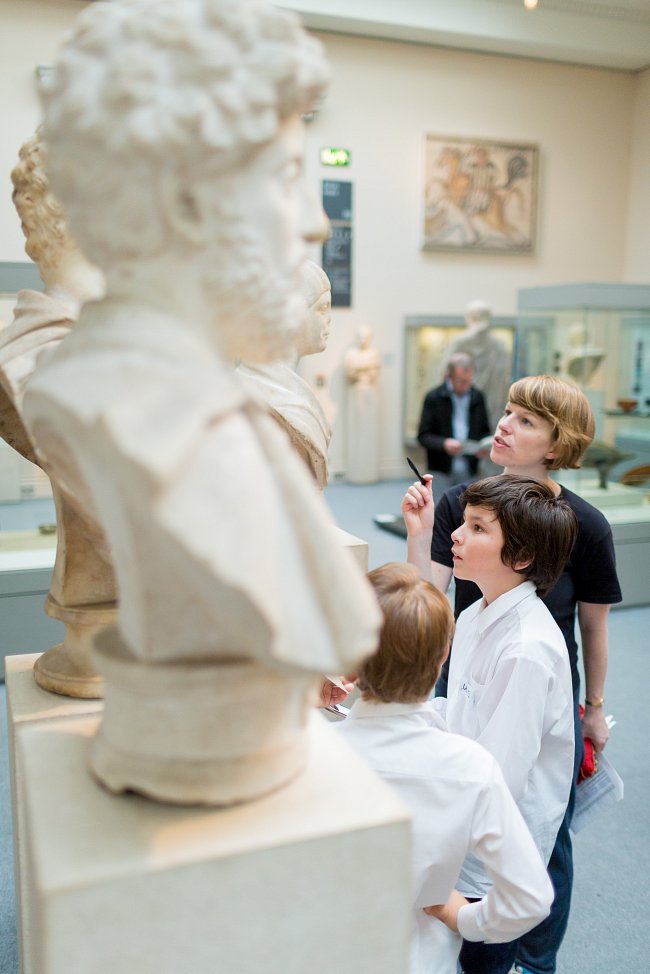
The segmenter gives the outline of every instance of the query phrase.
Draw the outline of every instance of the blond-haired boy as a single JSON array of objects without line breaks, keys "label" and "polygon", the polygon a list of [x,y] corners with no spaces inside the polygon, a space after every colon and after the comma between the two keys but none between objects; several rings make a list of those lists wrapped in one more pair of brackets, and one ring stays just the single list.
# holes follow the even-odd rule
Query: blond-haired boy
[{"label": "blond-haired boy", "polygon": [[[510,795],[497,762],[480,746],[458,735],[448,733],[428,700],[451,641],[453,618],[448,601],[410,565],[388,564],[368,574],[384,616],[378,652],[361,666],[357,679],[362,698],[355,702],[347,719],[336,727],[368,764],[397,791],[413,815],[413,847],[414,909],[411,974],[455,974],[461,934],[467,940],[510,941],[538,923],[549,911],[553,891],[534,843]],[[453,892],[466,855],[473,854],[482,862],[493,884],[488,893],[473,904]]]}]

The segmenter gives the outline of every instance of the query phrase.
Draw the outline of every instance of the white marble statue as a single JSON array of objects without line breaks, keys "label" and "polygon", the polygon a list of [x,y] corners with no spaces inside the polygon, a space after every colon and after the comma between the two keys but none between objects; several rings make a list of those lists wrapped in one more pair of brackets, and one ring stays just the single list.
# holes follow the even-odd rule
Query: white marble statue
[{"label": "white marble statue", "polygon": [[96,512],[109,540],[120,596],[117,625],[98,637],[96,654],[105,680],[105,714],[91,750],[91,771],[112,791],[131,789],[171,802],[225,804],[247,800],[284,785],[304,767],[308,737],[305,727],[317,674],[347,672],[374,648],[379,618],[373,595],[349,552],[340,549],[325,506],[303,464],[263,407],[248,394],[231,364],[237,360],[268,362],[286,356],[305,312],[299,286],[307,242],[323,238],[323,210],[305,185],[302,167],[304,132],[300,115],[322,94],[328,71],[319,43],[300,30],[293,16],[261,2],[221,0],[115,0],[87,6],[58,56],[44,98],[49,175],[83,250],[106,273],[107,298],[83,308],[78,326],[34,378],[24,400],[31,431],[47,448],[47,464]]},{"label": "white marble statue", "polygon": [[447,359],[456,352],[462,352],[470,354],[475,364],[475,373],[474,384],[485,396],[490,424],[494,427],[502,414],[506,402],[511,380],[512,367],[510,354],[502,341],[490,333],[491,309],[483,300],[473,300],[466,305],[465,313],[466,331],[449,345]]},{"label": "white marble statue", "polygon": [[372,343],[372,330],[367,326],[361,326],[357,332],[355,344],[346,351],[343,364],[347,384],[346,437],[347,445],[346,476],[351,483],[374,483],[379,477],[379,441],[380,421],[379,410],[380,404],[378,383],[381,366],[381,358],[378,350]]},{"label": "white marble statue", "polygon": [[273,417],[286,432],[295,450],[303,459],[321,491],[328,483],[328,449],[332,431],[321,404],[311,386],[295,371],[301,357],[325,351],[328,339],[331,316],[331,285],[325,272],[313,261],[307,260],[303,264],[301,290],[306,306],[304,318],[296,333],[294,353],[289,361],[266,364],[240,364],[238,371],[247,388],[262,399]]},{"label": "white marble statue", "polygon": [[[18,295],[12,323],[0,333],[0,435],[29,461],[40,465],[38,448],[26,430],[22,414],[24,391],[38,365],[68,334],[78,316],[81,304],[104,293],[101,273],[84,258],[66,226],[63,208],[50,190],[46,173],[44,148],[39,131],[20,148],[19,162],[12,172],[13,198],[26,239],[25,250],[38,266],[45,291],[21,290]],[[115,582],[104,535],[55,476],[51,480],[57,515],[57,549],[52,581],[45,607],[47,614],[65,623],[64,641],[41,654],[34,666],[35,681],[45,689],[72,696],[93,698],[101,695],[101,680],[90,658],[90,642],[97,631],[115,619]]]},{"label": "white marble statue", "polygon": [[582,322],[576,322],[568,329],[568,346],[566,350],[564,364],[566,375],[575,382],[583,386],[588,386],[598,369],[605,356],[604,349],[590,343],[586,325]]}]

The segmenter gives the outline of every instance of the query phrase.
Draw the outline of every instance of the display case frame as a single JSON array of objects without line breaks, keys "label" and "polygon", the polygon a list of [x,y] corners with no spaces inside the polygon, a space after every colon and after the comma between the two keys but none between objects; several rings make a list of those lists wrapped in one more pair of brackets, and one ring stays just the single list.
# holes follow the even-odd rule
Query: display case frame
[{"label": "display case frame", "polygon": [[520,290],[518,297],[517,338],[514,370],[517,376],[546,373],[559,375],[576,382],[585,393],[591,404],[596,424],[596,439],[622,454],[631,454],[616,465],[612,479],[618,480],[622,472],[636,464],[650,462],[650,285],[603,283],[547,286]]},{"label": "display case frame", "polygon": [[[24,500],[51,497],[51,490],[48,478],[42,470],[20,455],[0,438],[0,503],[9,502],[20,504]],[[12,262],[8,261],[0,261],[0,335],[3,327],[9,326],[13,319],[18,292],[22,290],[43,291],[44,287],[37,264],[31,261]]]},{"label": "display case frame", "polygon": [[624,605],[650,604],[650,478],[629,485],[630,471],[650,464],[650,284],[588,283],[527,288],[519,291],[515,367],[515,375],[550,373],[576,382],[590,401],[597,427],[594,443],[588,450],[580,470],[557,472],[556,479],[602,511],[612,528]]},{"label": "display case frame", "polygon": [[[451,343],[468,331],[464,317],[460,315],[411,315],[405,318],[404,329],[402,431],[404,446],[412,448],[417,446],[417,433],[424,397],[428,391],[441,383],[444,375],[444,369]],[[517,320],[514,316],[492,316],[490,320],[490,334],[504,342],[514,362],[516,358]]]}]

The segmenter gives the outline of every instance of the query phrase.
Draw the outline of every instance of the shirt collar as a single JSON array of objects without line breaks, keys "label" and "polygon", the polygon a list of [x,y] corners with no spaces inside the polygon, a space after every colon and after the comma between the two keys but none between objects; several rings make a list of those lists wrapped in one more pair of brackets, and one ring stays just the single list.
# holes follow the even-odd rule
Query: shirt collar
[{"label": "shirt collar", "polygon": [[[483,608],[479,610],[477,618],[478,631],[483,632],[495,622],[520,603],[526,599],[536,596],[536,587],[532,581],[524,581],[509,591],[505,593]],[[486,604],[483,599],[482,605]]]},{"label": "shirt collar", "polygon": [[455,392],[452,385],[451,380],[447,379],[446,378],[445,382],[449,395],[454,398],[462,402],[463,401],[469,399],[471,391],[471,389],[465,393],[460,395]]},{"label": "shirt collar", "polygon": [[430,701],[415,703],[386,703],[378,701],[367,701],[359,698],[354,703],[346,719],[383,718],[388,717],[419,714],[423,716],[427,722],[435,726],[445,729],[444,722],[434,709]]}]

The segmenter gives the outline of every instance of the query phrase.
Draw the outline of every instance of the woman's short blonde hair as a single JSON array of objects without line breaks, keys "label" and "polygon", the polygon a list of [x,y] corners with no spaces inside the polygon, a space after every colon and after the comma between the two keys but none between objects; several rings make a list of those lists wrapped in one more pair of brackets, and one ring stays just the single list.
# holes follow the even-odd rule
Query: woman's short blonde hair
[{"label": "woman's short blonde hair", "polygon": [[453,613],[446,597],[430,583],[422,579],[415,566],[399,563],[389,563],[367,574],[375,591],[383,616],[379,647],[375,655],[366,660],[359,669],[357,682],[363,699],[405,703],[423,701],[431,693],[448,650],[454,627]]},{"label": "woman's short blonde hair", "polygon": [[585,451],[594,438],[595,425],[591,407],[584,393],[573,383],[553,376],[542,375],[522,378],[511,384],[508,397],[509,402],[529,411],[551,423],[553,427],[553,447],[554,457],[545,461],[545,465],[551,470],[579,468]]}]

